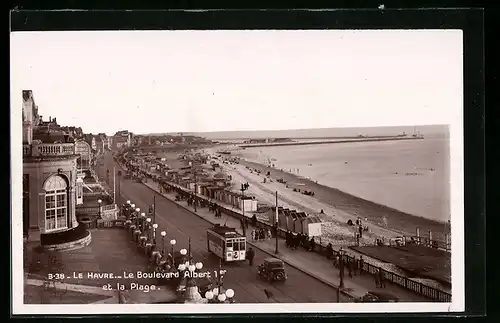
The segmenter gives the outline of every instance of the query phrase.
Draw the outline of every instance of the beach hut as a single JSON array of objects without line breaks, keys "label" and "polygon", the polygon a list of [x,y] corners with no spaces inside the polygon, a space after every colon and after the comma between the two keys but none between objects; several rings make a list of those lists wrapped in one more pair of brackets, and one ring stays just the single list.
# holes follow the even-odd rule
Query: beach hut
[{"label": "beach hut", "polygon": [[321,234],[321,228],[322,228],[321,224],[322,222],[320,218],[316,215],[311,215],[311,214],[307,216],[302,220],[302,232],[310,237],[316,236],[320,236]]},{"label": "beach hut", "polygon": [[293,231],[297,233],[304,233],[303,226],[303,220],[308,216],[303,212],[299,212],[295,213],[295,218],[293,219],[294,223],[293,226],[294,230]]}]

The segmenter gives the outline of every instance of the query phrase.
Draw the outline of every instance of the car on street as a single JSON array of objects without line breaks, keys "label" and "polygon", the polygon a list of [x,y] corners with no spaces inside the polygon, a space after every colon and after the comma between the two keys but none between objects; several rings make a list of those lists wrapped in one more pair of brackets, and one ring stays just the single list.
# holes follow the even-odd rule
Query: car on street
[{"label": "car on street", "polygon": [[358,302],[399,302],[399,298],[395,296],[390,293],[383,291],[368,291],[364,296],[360,298]]},{"label": "car on street", "polygon": [[279,259],[275,258],[266,258],[263,263],[257,266],[257,277],[265,279],[270,282],[277,281],[284,282],[288,278],[285,270],[283,261]]}]

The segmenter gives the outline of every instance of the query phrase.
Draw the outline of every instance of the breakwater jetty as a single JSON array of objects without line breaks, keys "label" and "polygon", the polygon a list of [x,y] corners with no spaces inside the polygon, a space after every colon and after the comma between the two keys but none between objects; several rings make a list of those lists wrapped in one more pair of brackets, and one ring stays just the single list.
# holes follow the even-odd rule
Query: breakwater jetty
[{"label": "breakwater jetty", "polygon": [[307,145],[330,144],[346,143],[359,142],[365,142],[386,141],[409,140],[420,140],[425,138],[422,136],[411,137],[409,136],[396,136],[392,137],[365,137],[353,139],[345,139],[329,140],[307,141],[286,142],[274,143],[243,144],[238,146],[241,148],[261,147],[280,146],[286,146]]}]

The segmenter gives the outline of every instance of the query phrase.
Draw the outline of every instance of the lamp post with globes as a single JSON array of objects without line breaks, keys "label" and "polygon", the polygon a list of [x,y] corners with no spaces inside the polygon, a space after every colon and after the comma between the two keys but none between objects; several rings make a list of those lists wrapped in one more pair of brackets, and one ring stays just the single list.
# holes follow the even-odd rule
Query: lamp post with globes
[{"label": "lamp post with globes", "polygon": [[156,245],[156,229],[158,228],[158,224],[155,223],[152,225],[153,229],[153,238],[152,240],[154,245]]},{"label": "lamp post with globes", "polygon": [[166,231],[161,231],[161,234],[160,232],[162,239],[162,257],[166,256],[165,255],[165,241]]},{"label": "lamp post with globes", "polygon": [[172,266],[175,266],[174,248],[174,247],[176,243],[176,241],[177,240],[173,239],[171,241],[170,239],[171,250],[172,262]]},{"label": "lamp post with globes", "polygon": [[102,200],[100,199],[98,199],[98,218],[101,219],[101,210]]},{"label": "lamp post with globes", "polygon": [[140,215],[140,227],[142,232],[146,231],[145,230],[145,213],[144,212],[137,214]]},{"label": "lamp post with globes", "polygon": [[151,218],[147,217],[146,220],[146,228],[147,232],[146,235],[148,240],[151,240],[151,222],[152,222]]},{"label": "lamp post with globes", "polygon": [[226,300],[229,304],[234,302],[234,296],[235,294],[233,289],[228,289],[223,292],[218,288],[214,288],[213,290],[208,291],[205,293],[205,297],[209,302],[210,303],[226,303]]}]

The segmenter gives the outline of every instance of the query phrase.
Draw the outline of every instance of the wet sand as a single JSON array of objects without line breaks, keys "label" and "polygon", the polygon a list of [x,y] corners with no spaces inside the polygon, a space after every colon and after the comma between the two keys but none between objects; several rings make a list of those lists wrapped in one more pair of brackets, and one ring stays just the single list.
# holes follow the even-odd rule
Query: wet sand
[{"label": "wet sand", "polygon": [[431,230],[433,235],[433,240],[445,241],[445,234],[449,231],[448,224],[435,221],[413,215],[370,201],[349,194],[337,189],[318,184],[308,179],[274,168],[241,159],[240,164],[259,170],[264,174],[269,171],[274,181],[281,178],[290,183],[301,184],[303,190],[314,191],[316,199],[335,208],[363,219],[367,218],[369,222],[383,225],[385,216],[388,224],[387,229],[397,231],[410,236],[416,235],[416,228],[420,227],[420,235],[427,238]]}]

